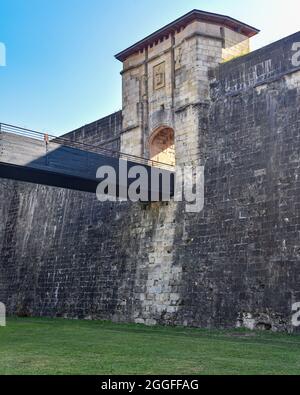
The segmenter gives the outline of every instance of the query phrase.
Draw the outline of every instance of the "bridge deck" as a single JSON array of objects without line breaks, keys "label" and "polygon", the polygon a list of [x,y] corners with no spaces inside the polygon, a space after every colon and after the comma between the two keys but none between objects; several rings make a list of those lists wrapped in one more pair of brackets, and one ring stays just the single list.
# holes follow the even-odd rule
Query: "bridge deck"
[{"label": "bridge deck", "polygon": [[[101,147],[87,145],[57,137],[51,137],[35,132],[5,124],[0,124],[0,177],[21,181],[88,192],[95,193],[97,186],[101,180],[96,178],[97,169],[102,166],[110,166],[114,168],[117,175],[119,174],[119,160],[126,160],[128,168],[138,165],[143,166],[147,171],[150,185],[152,164],[158,169],[171,177],[171,196],[173,193],[174,185],[172,168],[168,165],[150,161],[146,159],[123,154],[118,152],[107,150]],[[150,201],[151,191],[151,187],[147,190]],[[120,187],[117,176],[117,194]],[[135,180],[128,179],[128,186]]]}]

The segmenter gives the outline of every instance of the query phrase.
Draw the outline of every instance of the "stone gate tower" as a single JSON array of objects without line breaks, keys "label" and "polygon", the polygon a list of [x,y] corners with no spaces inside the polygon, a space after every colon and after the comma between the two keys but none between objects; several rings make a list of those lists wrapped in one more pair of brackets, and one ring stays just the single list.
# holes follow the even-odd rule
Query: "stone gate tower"
[{"label": "stone gate tower", "polygon": [[207,112],[209,97],[209,86],[208,71],[222,62],[249,52],[249,38],[256,34],[259,30],[229,17],[196,10],[194,10],[116,55],[117,59],[123,62],[123,129],[121,137],[121,151],[127,153],[171,164],[196,163],[201,157],[202,140],[205,133],[200,133],[203,126],[200,121]]}]

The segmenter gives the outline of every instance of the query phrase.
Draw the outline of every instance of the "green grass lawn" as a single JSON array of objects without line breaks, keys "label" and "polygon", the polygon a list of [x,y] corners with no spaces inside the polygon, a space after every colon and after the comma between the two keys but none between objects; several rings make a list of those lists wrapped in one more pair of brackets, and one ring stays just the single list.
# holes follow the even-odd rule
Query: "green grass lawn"
[{"label": "green grass lawn", "polygon": [[0,374],[163,374],[190,374],[194,375],[217,374],[300,374],[300,336],[259,332],[237,331],[211,331],[185,328],[147,327],[136,325],[115,324],[107,322],[89,321],[77,321],[58,319],[10,318],[6,327],[0,327]]}]

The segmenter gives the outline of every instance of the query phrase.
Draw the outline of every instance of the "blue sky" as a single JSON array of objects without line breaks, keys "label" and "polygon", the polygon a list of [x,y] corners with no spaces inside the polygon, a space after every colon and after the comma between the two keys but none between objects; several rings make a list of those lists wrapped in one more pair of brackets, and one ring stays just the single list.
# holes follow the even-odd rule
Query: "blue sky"
[{"label": "blue sky", "polygon": [[228,15],[261,29],[259,36],[253,39],[253,50],[300,30],[300,0],[253,0],[246,2],[231,0],[70,0],[0,0],[0,42],[5,43],[7,55],[7,67],[0,67],[0,121],[27,127],[58,135],[93,121],[120,109],[121,105],[121,64],[115,59],[114,55],[142,38],[194,8]]}]

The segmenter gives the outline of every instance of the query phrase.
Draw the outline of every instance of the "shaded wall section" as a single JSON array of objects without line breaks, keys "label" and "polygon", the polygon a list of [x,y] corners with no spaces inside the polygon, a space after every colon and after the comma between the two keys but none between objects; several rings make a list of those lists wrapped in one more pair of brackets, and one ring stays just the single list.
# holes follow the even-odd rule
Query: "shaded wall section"
[{"label": "shaded wall section", "polygon": [[[171,259],[173,224],[173,207],[158,203],[147,206],[139,204],[123,203],[101,203],[91,194],[10,181],[1,180],[0,196],[1,200],[0,213],[2,219],[0,227],[0,299],[6,303],[8,314],[74,317],[154,323],[169,306],[171,297],[179,299],[170,292],[169,281],[172,276]],[[86,142],[87,137],[90,144],[110,144],[110,132],[113,136],[121,127],[121,116],[114,114],[86,128],[85,127],[67,135],[70,139]],[[156,299],[160,302],[156,316],[150,307]],[[107,120],[115,120],[117,115],[120,124],[110,129],[115,123]],[[148,264],[151,260],[150,276],[148,281]],[[167,260],[169,265],[163,267]],[[171,239],[167,240],[170,232]]]},{"label": "shaded wall section", "polygon": [[64,135],[65,138],[69,138],[71,140],[83,142],[87,144],[96,144],[108,149],[113,150],[119,151],[120,147],[120,136],[122,129],[122,111],[118,111],[108,116],[96,121],[92,123],[81,127],[69,133]]},{"label": "shaded wall section", "polygon": [[280,330],[297,330],[291,327],[292,304],[300,300],[300,205],[299,171],[300,167],[300,73],[291,61],[293,53],[291,49],[295,41],[300,42],[300,34],[298,33],[272,45],[236,60],[222,65],[217,69],[211,85],[211,101],[208,118],[208,131],[205,138],[206,176],[206,194],[204,211],[198,216],[186,216],[184,222],[185,238],[187,242],[178,247],[176,260],[181,260],[183,265],[182,292],[184,299],[179,321],[196,326],[244,326]]}]

